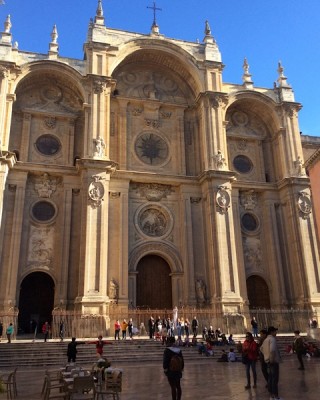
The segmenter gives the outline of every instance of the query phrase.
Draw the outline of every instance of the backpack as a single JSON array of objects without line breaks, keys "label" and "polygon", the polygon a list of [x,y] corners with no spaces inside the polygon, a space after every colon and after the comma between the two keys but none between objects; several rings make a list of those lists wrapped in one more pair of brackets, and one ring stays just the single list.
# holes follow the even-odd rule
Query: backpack
[{"label": "backpack", "polygon": [[169,370],[172,372],[181,372],[183,369],[183,360],[181,354],[173,354],[170,360],[169,366]]}]

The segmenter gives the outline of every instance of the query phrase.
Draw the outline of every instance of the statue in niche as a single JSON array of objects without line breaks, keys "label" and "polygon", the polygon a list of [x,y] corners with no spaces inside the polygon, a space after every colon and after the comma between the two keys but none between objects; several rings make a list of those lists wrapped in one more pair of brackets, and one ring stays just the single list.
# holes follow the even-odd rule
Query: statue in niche
[{"label": "statue in niche", "polygon": [[106,145],[105,144],[104,139],[99,136],[95,139],[94,138],[95,148],[94,156],[97,157],[103,157],[104,155]]},{"label": "statue in niche", "polygon": [[117,300],[118,298],[118,285],[114,279],[113,278],[110,280],[109,287],[109,298],[113,300]]},{"label": "statue in niche", "polygon": [[293,163],[295,163],[296,172],[298,176],[304,176],[306,175],[305,170],[303,164],[303,162],[300,156],[298,156],[297,160]]},{"label": "statue in niche", "polygon": [[203,280],[201,279],[197,279],[196,282],[195,287],[196,285],[196,294],[197,302],[200,304],[204,304],[206,301],[206,286]]},{"label": "statue in niche", "polygon": [[225,159],[221,150],[218,150],[217,154],[214,157],[215,165],[216,169],[220,170],[224,168],[225,166]]}]

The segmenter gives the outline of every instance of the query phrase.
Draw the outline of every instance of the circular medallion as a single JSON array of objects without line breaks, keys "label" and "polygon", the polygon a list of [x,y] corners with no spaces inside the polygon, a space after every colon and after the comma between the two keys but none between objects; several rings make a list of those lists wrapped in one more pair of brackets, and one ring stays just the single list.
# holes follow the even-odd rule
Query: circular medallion
[{"label": "circular medallion", "polygon": [[161,164],[167,160],[169,152],[168,146],[165,140],[158,135],[153,133],[145,133],[140,135],[137,139],[135,143],[135,151],[140,160],[144,163],[149,165],[156,166]]},{"label": "circular medallion", "polygon": [[151,205],[143,206],[137,211],[135,219],[136,219],[136,224],[144,235],[151,237],[155,237],[159,238],[167,234],[171,231],[173,225],[173,221],[168,211],[164,208],[155,204]]}]

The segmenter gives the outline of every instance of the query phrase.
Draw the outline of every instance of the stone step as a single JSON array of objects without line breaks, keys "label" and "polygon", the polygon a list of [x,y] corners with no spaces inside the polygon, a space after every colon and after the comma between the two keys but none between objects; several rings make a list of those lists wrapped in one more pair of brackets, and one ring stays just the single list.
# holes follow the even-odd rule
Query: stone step
[{"label": "stone step", "polygon": [[[16,341],[10,344],[4,343],[0,343],[0,369],[9,368],[17,366],[22,367],[45,367],[60,366],[65,364],[67,360],[67,345],[69,341],[60,342],[56,341],[42,342],[22,342]],[[147,339],[133,339],[135,340],[115,341],[111,341],[113,345],[104,345],[104,354],[111,362],[122,363],[162,361],[164,347],[161,342]],[[94,344],[78,345],[77,362],[83,365],[92,365],[97,358]],[[202,360],[205,356],[198,354],[197,350],[193,347],[182,347],[184,358],[187,360],[192,358],[193,362]],[[279,348],[283,351],[287,345],[292,343],[293,339],[292,335],[278,337]],[[223,349],[227,351],[233,346],[214,346],[214,355],[212,358],[216,359],[220,356]],[[244,336],[235,337],[235,342],[239,341],[243,342]],[[197,341],[201,341],[200,337]]]}]

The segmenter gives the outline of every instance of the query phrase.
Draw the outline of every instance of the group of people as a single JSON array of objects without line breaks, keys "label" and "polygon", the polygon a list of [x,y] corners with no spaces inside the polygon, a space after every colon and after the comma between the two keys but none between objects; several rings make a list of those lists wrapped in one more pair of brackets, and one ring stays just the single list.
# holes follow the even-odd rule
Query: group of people
[{"label": "group of people", "polygon": [[114,326],[115,333],[114,335],[114,339],[116,340],[120,340],[120,332],[121,330],[121,334],[122,340],[125,340],[127,337],[127,331],[128,333],[129,339],[131,339],[133,338],[134,330],[132,318],[131,317],[128,321],[125,319],[124,318],[120,324],[120,320],[116,320]]}]

